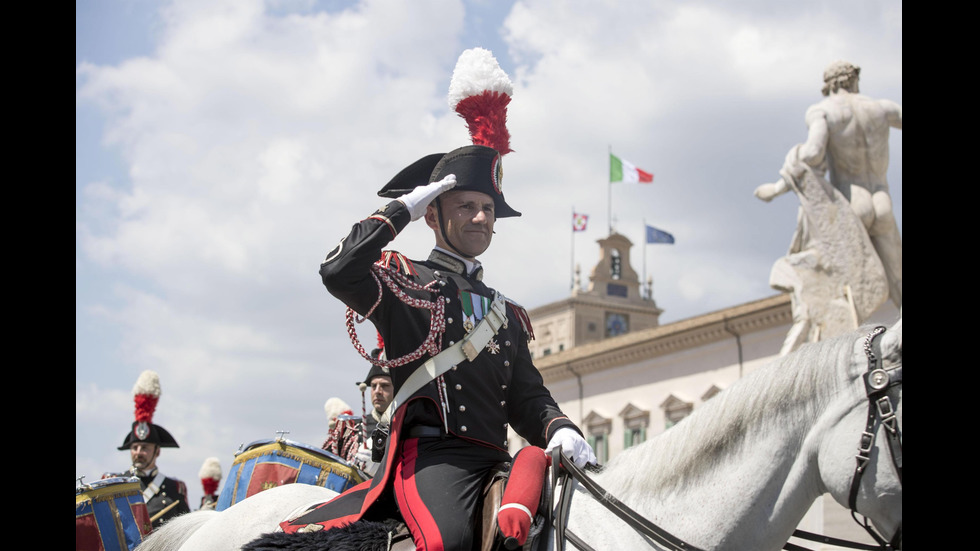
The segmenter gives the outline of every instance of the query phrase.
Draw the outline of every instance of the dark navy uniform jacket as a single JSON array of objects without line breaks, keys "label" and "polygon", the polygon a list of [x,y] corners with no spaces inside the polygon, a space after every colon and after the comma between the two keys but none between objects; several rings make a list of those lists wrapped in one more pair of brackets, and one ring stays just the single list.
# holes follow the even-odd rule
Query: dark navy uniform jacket
[{"label": "dark navy uniform jacket", "polygon": [[[164,477],[158,491],[145,501],[148,514],[151,519],[157,514],[176,501],[180,502],[152,523],[154,530],[166,521],[182,514],[190,512],[186,484],[179,479]],[[156,467],[150,476],[138,476],[140,483],[140,490],[145,491],[150,483],[152,483],[158,472]],[[133,476],[130,472],[125,473],[105,473],[103,479],[111,476],[126,477]]]},{"label": "dark navy uniform jacket", "polygon": [[[151,518],[176,501],[181,502],[172,508],[158,519],[153,522],[153,527],[157,528],[166,521],[182,514],[190,512],[187,496],[187,492],[185,483],[177,479],[166,477],[160,487],[160,491],[151,497],[146,503],[148,513]],[[145,490],[148,484],[153,481],[153,477],[140,477],[141,489]]]},{"label": "dark navy uniform jacket", "polygon": [[[523,307],[507,301],[508,322],[475,360],[463,362],[443,375],[445,385],[440,392],[436,381],[430,382],[400,407],[393,423],[393,438],[415,425],[442,427],[453,435],[506,453],[508,425],[531,444],[543,448],[558,429],[567,427],[581,432],[562,412],[546,387],[539,372],[532,362],[527,343],[534,335]],[[446,330],[442,337],[443,349],[464,338],[471,303],[479,303],[474,294],[493,300],[494,291],[482,282],[482,269],[466,276],[464,262],[437,250],[426,261],[410,261],[397,253],[382,250],[411,221],[409,210],[399,201],[393,201],[352,227],[352,232],[329,253],[319,269],[323,282],[331,293],[360,315],[368,315],[383,339],[386,357],[393,360],[415,351],[425,340],[430,328],[430,311],[405,304],[383,281],[380,285],[382,296],[379,302],[379,285],[372,273],[372,265],[378,262],[393,271],[399,271],[421,287],[435,281],[434,292],[409,290],[404,293],[411,297],[431,301],[441,296],[448,301],[445,305]],[[431,356],[426,353],[413,362],[390,369],[395,395],[412,372]],[[384,480],[391,465],[392,445],[390,439],[383,467],[386,472],[350,490],[362,492]],[[281,524],[286,531],[294,531],[307,523],[327,521],[324,515],[307,515]],[[348,501],[341,497],[334,500],[339,504]],[[344,516],[344,524],[356,517]],[[332,527],[333,522],[324,522],[324,527]]]}]

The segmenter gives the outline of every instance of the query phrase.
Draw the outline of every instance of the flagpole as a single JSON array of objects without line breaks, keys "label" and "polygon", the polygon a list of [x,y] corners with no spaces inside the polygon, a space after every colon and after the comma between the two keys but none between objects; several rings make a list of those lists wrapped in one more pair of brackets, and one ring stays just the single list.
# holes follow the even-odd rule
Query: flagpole
[{"label": "flagpole", "polygon": [[[607,218],[609,229],[609,235],[612,235],[613,228],[612,226],[611,203],[611,176],[607,185]],[[609,145],[609,149],[607,158],[609,165],[607,172],[607,174],[611,175],[611,145]]]},{"label": "flagpole", "polygon": [[572,226],[570,244],[571,255],[570,278],[570,289],[574,290],[574,248],[575,224],[576,223],[575,212],[576,212],[574,206],[572,206]]},{"label": "flagpole", "polygon": [[645,219],[644,217],[643,222],[643,276],[640,287],[641,291],[641,298],[643,295],[643,289],[646,284],[646,270],[647,266],[646,257],[646,248],[647,244],[646,231],[647,233]]}]

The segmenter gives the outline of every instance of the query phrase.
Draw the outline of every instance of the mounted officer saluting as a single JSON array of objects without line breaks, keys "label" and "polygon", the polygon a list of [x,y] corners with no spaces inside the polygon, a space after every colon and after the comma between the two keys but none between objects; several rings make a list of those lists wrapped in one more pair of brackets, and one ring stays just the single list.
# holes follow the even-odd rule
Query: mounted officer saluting
[{"label": "mounted officer saluting", "polygon": [[[450,88],[450,106],[467,120],[473,144],[449,152],[425,156],[401,171],[377,193],[393,200],[362,221],[328,254],[319,271],[329,292],[347,304],[350,333],[363,357],[389,370],[396,394],[387,413],[389,437],[376,430],[374,446],[385,445],[379,473],[372,480],[355,487],[329,502],[280,525],[285,532],[312,531],[339,527],[360,519],[403,518],[418,549],[471,549],[474,538],[474,525],[484,483],[496,465],[511,461],[507,440],[509,426],[534,446],[550,449],[559,446],[578,464],[595,463],[595,455],[577,427],[562,413],[532,362],[527,343],[534,335],[525,309],[484,284],[484,270],[477,257],[489,248],[496,219],[521,215],[503,199],[501,156],[511,151],[505,121],[512,85],[489,51],[477,48],[461,54]],[[435,246],[426,261],[413,261],[396,252],[383,250],[410,222],[423,218],[434,233]],[[386,359],[373,360],[358,343],[353,329],[354,313],[372,321],[383,340]]]}]

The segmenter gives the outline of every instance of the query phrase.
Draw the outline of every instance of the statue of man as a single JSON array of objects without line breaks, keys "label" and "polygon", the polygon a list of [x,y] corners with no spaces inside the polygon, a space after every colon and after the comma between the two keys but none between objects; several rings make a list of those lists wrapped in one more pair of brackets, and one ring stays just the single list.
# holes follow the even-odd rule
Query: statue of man
[{"label": "statue of man", "polygon": [[[853,211],[862,222],[887,275],[890,297],[899,309],[902,304],[902,242],[894,215],[886,176],[889,160],[889,128],[902,129],[902,107],[891,100],[874,99],[859,93],[859,67],[845,61],[834,61],[824,72],[823,100],[809,107],[806,113],[808,132],[807,141],[799,147],[798,160],[821,174],[829,170],[829,181],[848,200]],[[764,184],[755,189],[755,196],[767,201],[792,189],[784,177],[777,182]],[[793,177],[802,176],[802,167],[797,166]]]}]

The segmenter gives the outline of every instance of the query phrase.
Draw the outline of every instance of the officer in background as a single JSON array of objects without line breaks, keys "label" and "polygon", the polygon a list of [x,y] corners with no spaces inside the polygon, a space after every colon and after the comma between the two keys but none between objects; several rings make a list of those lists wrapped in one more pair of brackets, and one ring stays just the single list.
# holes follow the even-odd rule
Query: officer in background
[{"label": "officer in background", "polygon": [[[384,418],[384,414],[394,397],[394,389],[390,375],[386,369],[372,364],[366,378],[357,384],[362,394],[362,400],[370,388],[371,408],[369,412],[364,408],[363,416],[355,416],[349,406],[339,398],[330,398],[324,406],[329,422],[329,434],[322,448],[352,463],[367,474],[373,476],[378,469],[380,454],[376,461],[372,456],[372,437],[380,424],[382,432],[387,433],[388,419]],[[376,359],[384,359],[383,350],[379,348],[372,351],[371,356]],[[378,451],[383,452],[384,439]]]},{"label": "officer in background", "polygon": [[[364,381],[357,384],[363,393],[370,389],[371,409],[364,419],[364,435],[363,444],[359,447],[356,460],[358,464],[364,471],[373,476],[379,467],[380,453],[376,454],[378,461],[372,458],[373,440],[372,436],[379,427],[386,435],[390,419],[383,417],[394,397],[394,389],[390,373],[383,367],[372,364]],[[375,349],[371,355],[377,359],[384,359],[383,349]],[[383,452],[383,441],[379,451]]]},{"label": "officer in background", "polygon": [[179,446],[171,434],[160,425],[151,422],[160,394],[159,376],[154,372],[149,370],[142,373],[133,389],[136,417],[119,450],[129,450],[131,466],[128,472],[117,474],[105,474],[103,478],[111,476],[133,476],[138,477],[148,513],[154,529],[170,519],[190,511],[186,484],[178,479],[168,477],[161,472],[157,463],[162,448],[167,447],[177,448]]}]

